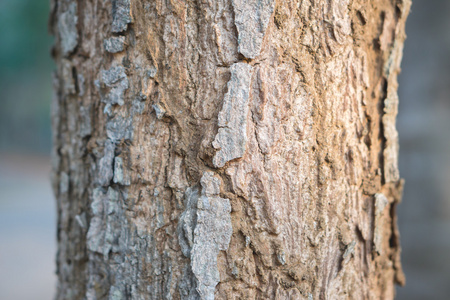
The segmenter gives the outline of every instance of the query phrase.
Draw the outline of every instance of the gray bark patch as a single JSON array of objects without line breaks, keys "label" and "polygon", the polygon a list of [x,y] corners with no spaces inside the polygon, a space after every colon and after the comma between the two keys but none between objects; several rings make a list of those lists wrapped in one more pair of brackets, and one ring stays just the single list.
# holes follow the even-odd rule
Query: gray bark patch
[{"label": "gray bark patch", "polygon": [[[231,239],[232,232],[231,215],[231,205],[229,199],[219,197],[221,183],[219,178],[215,176],[213,172],[205,172],[201,180],[202,193],[199,196],[197,188],[188,189],[186,193],[186,209],[181,216],[178,231],[180,244],[183,254],[191,259],[191,268],[196,280],[196,289],[201,299],[209,300],[214,299],[215,286],[220,282],[220,276],[217,264],[217,257],[219,252],[227,249]],[[191,285],[191,281],[187,281],[182,292],[186,295],[189,295],[189,299],[197,299],[192,291]]]},{"label": "gray bark patch", "polygon": [[78,39],[77,24],[78,20],[77,13],[78,12],[77,7],[77,3],[72,1],[69,5],[67,10],[60,15],[58,22],[58,27],[59,33],[61,40],[61,47],[63,51],[64,56],[66,56],[74,50],[78,43]]},{"label": "gray bark patch", "polygon": [[97,179],[99,184],[102,186],[107,186],[111,183],[110,182],[113,177],[113,166],[114,154],[115,144],[110,140],[106,140],[104,150],[104,156],[99,160],[98,167],[98,175]]},{"label": "gray bark patch", "polygon": [[235,15],[235,22],[238,32],[238,49],[241,54],[248,58],[254,59],[260,54],[262,42],[272,14],[274,10],[275,2],[274,0],[233,0],[232,2]]},{"label": "gray bark patch", "polygon": [[122,32],[126,30],[128,25],[132,21],[131,16],[130,4],[130,0],[117,0],[113,1],[113,13],[112,32],[117,33]]},{"label": "gray bark patch", "polygon": [[126,140],[132,140],[133,136],[133,132],[134,130],[132,122],[132,116],[128,117],[124,117],[120,115],[117,115],[107,121],[106,128],[107,137],[113,141],[119,141],[123,139]]},{"label": "gray bark patch", "polygon": [[119,202],[120,198],[119,192],[113,188],[109,187],[105,195],[103,188],[95,188],[93,191],[91,208],[93,216],[90,222],[89,229],[87,235],[87,246],[90,251],[100,253],[107,256],[110,251],[117,252],[123,252],[126,247],[125,245],[126,233],[122,230],[126,230],[122,223],[123,221],[121,207]]},{"label": "gray bark patch", "polygon": [[114,176],[113,180],[115,184],[116,183],[122,185],[130,185],[130,178],[128,173],[125,173],[124,167],[123,165],[123,161],[121,157],[115,157],[114,162]]},{"label": "gray bark patch", "polygon": [[75,94],[76,91],[75,80],[73,76],[73,66],[70,60],[64,59],[63,59],[61,64],[62,66],[62,75],[64,92],[66,95]]},{"label": "gray bark patch", "polygon": [[105,109],[104,109],[107,114],[111,114],[111,105],[118,105],[122,106],[124,103],[124,96],[125,92],[129,87],[129,82],[123,66],[115,66],[117,67],[112,67],[108,70],[102,70],[100,76],[100,81],[103,85],[99,87],[105,87],[109,88],[109,92],[105,95],[102,95],[102,102],[106,103]]},{"label": "gray bark patch", "polygon": [[112,37],[104,40],[103,43],[105,50],[111,53],[118,53],[123,51],[124,49],[125,38],[124,36],[120,36],[118,37]]},{"label": "gray bark patch", "polygon": [[223,106],[218,119],[219,129],[212,146],[218,150],[213,159],[213,163],[215,167],[222,167],[229,161],[243,156],[245,152],[247,140],[247,120],[249,108],[249,93],[252,71],[252,67],[245,63],[237,63],[231,66],[231,78],[228,84],[228,91],[225,96]]},{"label": "gray bark patch", "polygon": [[164,116],[166,112],[166,111],[161,103],[156,103],[152,105],[153,110],[154,109],[157,119],[162,119]]},{"label": "gray bark patch", "polygon": [[191,250],[194,244],[194,232],[196,225],[197,218],[196,209],[199,196],[199,192],[197,188],[187,188],[185,195],[185,211],[181,214],[178,226],[179,243],[182,251],[183,255],[189,258],[191,254]]}]

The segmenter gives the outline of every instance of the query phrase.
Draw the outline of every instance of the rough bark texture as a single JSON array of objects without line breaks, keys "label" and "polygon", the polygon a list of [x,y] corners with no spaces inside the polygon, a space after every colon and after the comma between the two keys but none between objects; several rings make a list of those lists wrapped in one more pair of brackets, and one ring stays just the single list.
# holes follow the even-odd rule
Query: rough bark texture
[{"label": "rough bark texture", "polygon": [[401,197],[402,184],[397,167],[398,144],[395,123],[398,100],[396,92],[409,0],[217,0],[211,1],[183,0],[53,0],[50,25],[57,38],[53,53],[57,64],[53,110],[54,144],[53,183],[58,205],[58,299],[393,299],[395,292],[394,283],[404,283],[400,262],[400,250],[395,209]]}]

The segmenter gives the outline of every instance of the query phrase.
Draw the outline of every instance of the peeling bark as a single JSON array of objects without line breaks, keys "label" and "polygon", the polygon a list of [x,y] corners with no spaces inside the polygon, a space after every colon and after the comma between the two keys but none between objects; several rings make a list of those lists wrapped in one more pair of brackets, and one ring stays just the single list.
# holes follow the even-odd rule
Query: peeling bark
[{"label": "peeling bark", "polygon": [[409,0],[281,1],[263,0],[171,1],[125,0],[99,1],[53,0],[51,25],[56,37],[54,55],[57,65],[53,110],[53,182],[58,208],[57,299],[393,299],[395,292],[394,283],[404,284],[400,260],[400,247],[395,210],[400,200],[403,184],[398,172],[398,140],[395,122],[398,107],[397,82],[404,38],[404,27],[410,4]]}]

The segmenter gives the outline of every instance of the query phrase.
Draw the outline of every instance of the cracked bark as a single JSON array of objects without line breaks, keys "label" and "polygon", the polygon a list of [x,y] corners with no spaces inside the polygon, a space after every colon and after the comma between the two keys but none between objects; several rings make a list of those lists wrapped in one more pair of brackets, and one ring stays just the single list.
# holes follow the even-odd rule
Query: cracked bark
[{"label": "cracked bark", "polygon": [[101,1],[53,0],[50,27],[56,38],[53,54],[57,64],[54,80],[53,123],[53,183],[58,209],[57,299],[393,299],[395,292],[394,283],[405,283],[400,263],[400,245],[395,213],[403,185],[397,166],[398,145],[395,124],[398,103],[397,82],[404,38],[404,27],[410,4],[410,0],[294,0],[286,1],[264,0],[171,1],[127,0]]}]

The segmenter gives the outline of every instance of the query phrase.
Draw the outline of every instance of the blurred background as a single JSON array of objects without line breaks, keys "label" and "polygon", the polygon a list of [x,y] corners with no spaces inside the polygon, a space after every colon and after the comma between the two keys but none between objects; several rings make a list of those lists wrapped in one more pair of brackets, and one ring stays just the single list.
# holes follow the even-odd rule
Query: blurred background
[{"label": "blurred background", "polygon": [[49,182],[50,163],[49,156],[51,142],[49,108],[52,95],[51,76],[54,65],[49,55],[53,41],[47,32],[47,20],[49,9],[49,0],[0,0],[0,159],[0,300],[53,299],[56,281],[54,259],[56,252],[56,213],[55,204]]},{"label": "blurred background", "polygon": [[[52,299],[56,281],[54,259],[56,252],[56,212],[52,193],[49,182],[50,162],[49,156],[51,140],[49,109],[52,95],[51,76],[54,65],[49,56],[52,39],[47,32],[48,0],[0,0],[0,231],[0,300]],[[398,118],[398,127],[400,138],[400,169],[402,177],[406,179],[403,202],[399,208],[399,222],[403,252],[402,260],[407,280],[407,287],[397,288],[397,299],[450,299],[450,17],[450,0],[413,0],[412,11],[407,23],[407,35],[400,84],[400,112]]]}]

